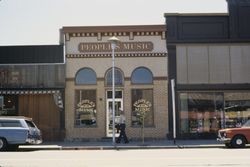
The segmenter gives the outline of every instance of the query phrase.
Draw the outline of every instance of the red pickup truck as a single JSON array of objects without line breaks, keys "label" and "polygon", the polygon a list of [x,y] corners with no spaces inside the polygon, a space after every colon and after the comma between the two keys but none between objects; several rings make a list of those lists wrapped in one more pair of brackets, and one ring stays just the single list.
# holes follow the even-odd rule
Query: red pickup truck
[{"label": "red pickup truck", "polygon": [[248,120],[242,127],[238,128],[232,128],[222,129],[218,131],[218,138],[217,140],[224,142],[225,146],[229,148],[241,148],[245,147],[246,144],[250,144],[250,120]]}]

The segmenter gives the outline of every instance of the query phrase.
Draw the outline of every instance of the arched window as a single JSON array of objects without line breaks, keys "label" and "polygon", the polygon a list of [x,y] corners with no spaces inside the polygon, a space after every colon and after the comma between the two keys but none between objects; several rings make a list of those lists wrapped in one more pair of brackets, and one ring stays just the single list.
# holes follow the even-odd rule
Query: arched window
[{"label": "arched window", "polygon": [[133,72],[131,78],[131,82],[134,84],[152,84],[153,82],[153,77],[152,72],[148,69],[144,67],[138,67],[140,68],[136,68]]},{"label": "arched window", "polygon": [[84,68],[80,69],[77,73],[75,78],[75,82],[77,85],[88,84],[96,84],[97,81],[96,74],[92,69],[88,68]]},{"label": "arched window", "polygon": [[[122,86],[123,86],[124,79],[123,74],[123,72],[119,69],[115,68],[115,85]],[[105,82],[106,86],[111,86],[112,84],[112,68],[110,69],[106,72],[105,78]]]}]

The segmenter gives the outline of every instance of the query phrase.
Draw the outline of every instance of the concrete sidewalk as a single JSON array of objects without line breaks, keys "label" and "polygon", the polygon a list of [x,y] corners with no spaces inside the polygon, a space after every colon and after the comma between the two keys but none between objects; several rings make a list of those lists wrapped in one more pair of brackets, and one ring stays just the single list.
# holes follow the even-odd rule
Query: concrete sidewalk
[{"label": "concrete sidewalk", "polygon": [[175,144],[173,140],[153,140],[145,141],[143,144],[142,141],[131,141],[127,144],[121,143],[117,144],[114,146],[111,140],[109,141],[98,141],[68,142],[44,142],[43,144],[39,145],[25,145],[19,146],[19,149],[24,151],[27,150],[94,150],[115,149],[167,149],[188,148],[221,148],[226,147],[221,143],[215,140],[176,140]]}]

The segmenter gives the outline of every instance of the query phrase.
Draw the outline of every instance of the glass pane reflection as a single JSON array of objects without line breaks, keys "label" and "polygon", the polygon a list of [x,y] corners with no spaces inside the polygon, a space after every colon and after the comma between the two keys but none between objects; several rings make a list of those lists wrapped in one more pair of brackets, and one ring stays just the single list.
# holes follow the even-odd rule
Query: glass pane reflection
[{"label": "glass pane reflection", "polygon": [[229,92],[190,92],[186,93],[179,93],[179,97],[180,121],[179,125],[180,133],[182,137],[188,136],[188,137],[192,136],[208,138],[213,138],[217,135],[217,131],[222,128],[226,128],[239,127],[243,125],[246,121],[250,119],[250,92]]}]

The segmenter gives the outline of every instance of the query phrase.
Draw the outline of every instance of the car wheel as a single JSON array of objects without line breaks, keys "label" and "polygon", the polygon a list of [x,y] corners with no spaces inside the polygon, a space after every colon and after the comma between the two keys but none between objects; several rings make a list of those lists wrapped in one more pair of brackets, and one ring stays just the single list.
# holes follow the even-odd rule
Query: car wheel
[{"label": "car wheel", "polygon": [[7,150],[10,151],[17,151],[19,147],[20,146],[15,144],[13,145],[8,145]]},{"label": "car wheel", "polygon": [[238,135],[234,137],[232,141],[232,146],[235,148],[241,148],[245,147],[246,141],[244,136]]},{"label": "car wheel", "polygon": [[227,148],[231,148],[232,147],[231,143],[225,143],[225,145]]},{"label": "car wheel", "polygon": [[0,138],[0,151],[5,151],[7,147],[7,142],[4,138]]}]

